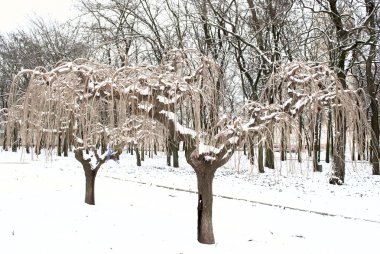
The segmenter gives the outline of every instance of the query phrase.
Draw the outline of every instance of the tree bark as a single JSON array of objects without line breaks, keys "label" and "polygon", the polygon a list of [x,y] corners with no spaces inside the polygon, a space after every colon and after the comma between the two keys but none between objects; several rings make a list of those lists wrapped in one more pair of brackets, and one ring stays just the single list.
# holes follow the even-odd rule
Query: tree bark
[{"label": "tree bark", "polygon": [[138,147],[135,148],[136,160],[136,164],[137,166],[141,166],[141,160],[139,151]]},{"label": "tree bark", "polygon": [[265,163],[265,167],[273,169],[275,168],[274,163],[274,159],[273,142],[273,138],[269,135],[266,140],[266,150]]},{"label": "tree bark", "polygon": [[63,134],[62,133],[58,135],[58,141],[57,150],[57,154],[58,156],[62,156],[62,138]]},{"label": "tree bark", "polygon": [[318,141],[320,136],[319,133],[319,113],[318,111],[316,118],[316,120],[314,124],[313,143],[313,171],[316,172],[322,172],[322,165],[319,165],[318,160],[318,152],[319,148]]},{"label": "tree bark", "polygon": [[141,161],[145,161],[145,148],[143,144],[141,147],[141,157],[140,155]]},{"label": "tree bark", "polygon": [[263,146],[261,142],[260,143],[258,146],[258,169],[259,173],[265,173],[264,169],[263,156],[264,158],[263,153]]},{"label": "tree bark", "polygon": [[68,157],[68,143],[69,143],[67,134],[65,134],[63,145],[63,151],[64,157]]},{"label": "tree bark", "polygon": [[285,134],[285,130],[286,129],[282,128],[281,133],[281,142],[280,147],[281,145],[280,157],[281,161],[285,161],[286,159],[286,152],[287,148],[286,146],[286,142],[285,138],[286,138]]},{"label": "tree bark", "polygon": [[95,205],[95,179],[98,172],[101,166],[105,163],[107,159],[117,159],[123,150],[119,149],[118,149],[116,153],[111,154],[108,158],[102,158],[98,155],[97,150],[92,150],[96,159],[96,166],[94,167],[92,166],[90,158],[85,159],[83,153],[83,149],[76,149],[78,150],[74,150],[75,157],[82,165],[85,175],[86,182],[85,193],[85,203],[91,205]]},{"label": "tree bark", "polygon": [[203,168],[202,170],[197,171],[198,196],[198,205],[197,212],[198,210],[197,231],[197,235],[199,243],[208,244],[214,244],[215,242],[213,231],[212,215],[213,195],[212,188],[212,184],[214,176],[215,171],[207,168]]},{"label": "tree bark", "polygon": [[336,117],[335,122],[336,122],[335,129],[336,134],[335,135],[335,146],[334,144],[335,150],[333,156],[333,161],[332,176],[329,181],[330,184],[336,184],[340,185],[344,183],[345,177],[345,137],[346,125],[344,117],[342,112],[338,110],[338,111],[335,116]]},{"label": "tree bark", "polygon": [[301,163],[302,161],[303,142],[302,141],[302,124],[303,126],[302,120],[302,116],[299,116],[299,122],[298,129],[299,127],[298,134],[298,152],[297,150],[298,156],[298,162]]},{"label": "tree bark", "polygon": [[91,205],[95,205],[95,185],[96,171],[89,169],[85,170],[86,185],[85,194],[85,203]]},{"label": "tree bark", "polygon": [[331,121],[331,112],[329,109],[328,116],[327,126],[326,149],[326,153],[325,162],[328,163],[330,162],[330,135],[332,134],[331,131],[332,127],[331,126],[332,122]]}]

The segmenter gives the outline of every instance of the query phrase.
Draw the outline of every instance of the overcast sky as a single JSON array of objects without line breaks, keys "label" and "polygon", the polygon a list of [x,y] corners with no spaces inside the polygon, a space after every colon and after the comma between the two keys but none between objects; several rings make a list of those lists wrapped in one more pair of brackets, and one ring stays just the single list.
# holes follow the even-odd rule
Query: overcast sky
[{"label": "overcast sky", "polygon": [[36,15],[49,19],[63,21],[69,18],[73,13],[73,2],[76,0],[6,0],[1,3],[0,9],[0,33],[9,32],[18,28],[27,26],[28,20],[32,17]]}]

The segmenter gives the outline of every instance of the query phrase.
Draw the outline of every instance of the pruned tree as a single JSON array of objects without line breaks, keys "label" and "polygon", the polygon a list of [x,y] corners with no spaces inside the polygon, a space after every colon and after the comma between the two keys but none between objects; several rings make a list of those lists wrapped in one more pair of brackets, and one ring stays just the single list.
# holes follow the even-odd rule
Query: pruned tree
[{"label": "pruned tree", "polygon": [[[13,82],[9,100],[11,107],[7,116],[7,133],[18,132],[17,139],[21,139],[22,147],[34,147],[37,152],[42,148],[52,149],[56,147],[61,136],[68,137],[68,146],[74,146],[75,158],[82,164],[86,179],[86,188],[85,203],[95,205],[94,192],[95,178],[101,166],[109,159],[117,159],[126,144],[137,142],[145,137],[145,133],[140,131],[142,128],[146,132],[154,128],[153,124],[146,121],[136,124],[136,117],[131,117],[131,113],[126,101],[118,99],[113,90],[121,88],[112,82],[112,76],[115,70],[112,66],[97,64],[82,60],[77,60],[73,62],[64,63],[48,72],[40,67],[33,70],[23,70],[15,78]],[[25,89],[20,89],[18,83],[23,75],[30,75],[30,81]],[[101,144],[109,147],[102,155],[98,155],[98,148]],[[13,141],[14,136],[8,134],[7,139],[8,147]]]},{"label": "pruned tree", "polygon": [[[273,140],[282,140],[284,136],[278,137],[277,132],[284,130],[297,130],[299,115],[311,115],[317,110],[322,111],[327,107],[334,108],[334,119],[351,114],[356,123],[351,128],[358,126],[366,126],[360,107],[356,107],[360,91],[345,91],[336,76],[324,65],[311,67],[300,63],[292,63],[287,66],[279,66],[268,83],[267,90],[272,90],[273,101],[264,103],[250,101],[240,107],[235,118],[228,116],[222,99],[225,83],[219,67],[211,60],[194,49],[174,49],[165,54],[160,65],[126,66],[118,69],[89,62],[77,61],[61,65],[48,73],[38,69],[19,73],[31,72],[32,76],[30,84],[20,99],[16,100],[14,90],[10,99],[13,105],[8,112],[8,133],[17,127],[24,145],[34,139],[37,144],[43,142],[46,147],[55,145],[56,132],[67,131],[68,123],[73,123],[71,134],[74,138],[75,156],[82,164],[88,179],[87,189],[91,189],[97,172],[106,159],[107,154],[97,155],[96,145],[104,136],[116,152],[111,153],[108,157],[117,157],[129,138],[135,139],[139,136],[125,124],[137,117],[141,120],[141,130],[151,130],[153,120],[164,129],[156,133],[164,133],[167,138],[172,138],[184,142],[186,160],[195,171],[198,187],[197,214],[198,242],[212,245],[215,241],[212,221],[213,207],[213,181],[217,169],[226,164],[236,151],[246,142],[258,136]],[[82,152],[87,149],[93,150],[95,163],[91,165],[91,159]],[[107,114],[101,117],[100,112],[102,107],[107,107]],[[90,193],[85,202],[94,203]],[[290,131],[282,132],[289,137]],[[181,115],[181,109],[187,113]],[[336,129],[337,136],[341,129]]]}]

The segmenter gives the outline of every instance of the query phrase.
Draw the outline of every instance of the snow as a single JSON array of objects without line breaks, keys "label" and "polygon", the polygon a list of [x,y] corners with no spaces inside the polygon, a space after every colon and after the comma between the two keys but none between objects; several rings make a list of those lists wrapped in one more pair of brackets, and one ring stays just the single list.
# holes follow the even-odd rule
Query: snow
[{"label": "snow", "polygon": [[170,111],[161,110],[159,113],[165,115],[168,119],[173,121],[175,125],[175,129],[181,134],[186,135],[191,135],[193,139],[196,135],[196,132],[193,130],[182,125],[178,122],[178,118],[176,114]]},{"label": "snow", "polygon": [[203,142],[200,142],[198,150],[199,154],[206,154],[211,153],[218,154],[221,150],[221,148],[217,148],[213,146],[204,144]]},{"label": "snow", "polygon": [[240,161],[238,152],[226,166],[217,170],[214,182],[214,231],[216,239],[216,245],[201,245],[196,240],[197,190],[195,173],[186,163],[182,152],[179,169],[166,166],[166,157],[162,153],[152,159],[146,157],[142,167],[135,166],[135,157],[128,154],[122,154],[119,164],[109,160],[100,170],[96,182],[96,206],[84,205],[84,173],[71,152],[69,158],[53,156],[47,159],[45,153],[38,157],[19,152],[15,153],[0,151],[0,253],[195,253],[376,253],[380,231],[380,177],[371,175],[371,167],[366,163],[347,164],[346,181],[342,186],[328,185],[330,165],[323,163],[323,173],[313,173],[311,163],[281,163],[276,160],[276,170],[266,169],[266,173],[260,174],[250,167],[244,155]]}]

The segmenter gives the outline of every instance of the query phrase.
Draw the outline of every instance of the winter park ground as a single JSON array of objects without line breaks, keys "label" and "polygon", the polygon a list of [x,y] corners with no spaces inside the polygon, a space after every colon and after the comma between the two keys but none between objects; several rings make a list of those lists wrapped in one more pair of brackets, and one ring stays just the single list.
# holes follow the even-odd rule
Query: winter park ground
[{"label": "winter park ground", "polygon": [[145,160],[142,167],[136,167],[135,156],[122,154],[119,164],[113,161],[107,162],[99,172],[96,182],[95,194],[96,206],[91,206],[84,204],[84,192],[85,182],[83,170],[71,153],[69,158],[53,156],[47,159],[45,154],[33,158],[22,152],[15,153],[0,151],[0,253],[173,253],[177,254],[224,253],[379,253],[380,221],[380,176],[371,176],[371,167],[366,163],[348,164],[346,183],[342,186],[328,185],[330,164],[323,164],[323,173],[313,173],[311,167],[304,163],[276,163],[277,170],[266,169],[266,173],[259,174],[249,165],[244,157],[239,161],[237,156],[217,172],[214,181],[214,231],[216,239],[216,245],[201,245],[196,240],[196,178],[193,171],[186,163],[182,155],[179,169],[166,167],[166,158],[163,154]]}]

